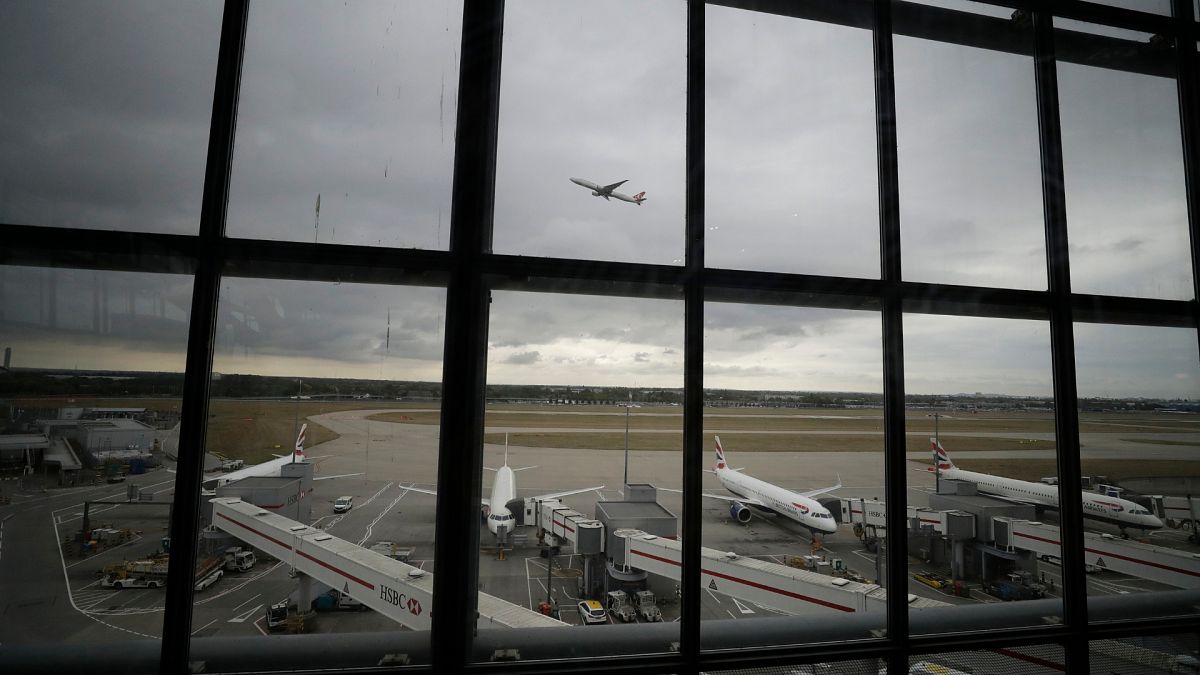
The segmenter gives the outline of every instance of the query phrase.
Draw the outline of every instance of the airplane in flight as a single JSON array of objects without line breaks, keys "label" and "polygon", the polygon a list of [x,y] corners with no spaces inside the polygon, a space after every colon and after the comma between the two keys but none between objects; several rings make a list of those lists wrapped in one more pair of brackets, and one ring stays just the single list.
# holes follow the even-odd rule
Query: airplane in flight
[{"label": "airplane in flight", "polygon": [[[1059,491],[1057,486],[969,471],[957,468],[937,439],[930,438],[935,466],[928,469],[946,479],[967,481],[976,484],[978,491],[1006,500],[1053,510],[1059,509]],[[1128,500],[1094,493],[1084,492],[1082,496],[1083,517],[1117,525],[1124,535],[1126,527],[1135,527],[1145,531],[1163,528],[1163,523],[1145,507]]]},{"label": "airplane in flight", "polygon": [[[518,523],[512,509],[522,510],[526,499],[517,497],[515,472],[535,468],[535,465],[513,469],[508,464],[508,453],[506,444],[504,462],[500,468],[483,467],[495,473],[492,486],[491,498],[481,498],[481,508],[487,519],[487,527],[500,540],[513,532]],[[549,500],[602,489],[604,485],[540,495],[532,498],[538,500]],[[404,489],[436,496],[436,490],[421,488],[413,486],[400,486]]]},{"label": "airplane in flight", "polygon": [[627,181],[627,179],[611,184],[602,186],[589,180],[571,177],[570,181],[576,184],[584,187],[590,189],[593,196],[602,197],[608,200],[611,196],[623,201],[639,205],[646,200],[645,192],[640,192],[633,196],[629,196],[615,191],[615,189]]},{"label": "airplane in flight", "polygon": [[715,440],[716,463],[711,473],[715,474],[723,487],[737,497],[703,493],[703,497],[730,502],[730,515],[742,524],[749,522],[752,516],[751,507],[780,515],[796,522],[810,530],[814,538],[819,535],[836,533],[838,525],[830,511],[820,504],[815,497],[843,487],[839,477],[838,485],[803,492],[793,491],[741,473],[743,469],[729,469],[720,439],[716,435]]},{"label": "airplane in flight", "polygon": [[[307,459],[315,459],[304,455],[304,444],[306,437],[307,422],[301,426],[291,455],[277,455],[275,459],[227,473],[206,475],[203,482],[203,490],[213,490],[230,482],[249,477],[279,477],[282,466],[295,462],[303,462]],[[361,475],[361,473],[319,476],[314,476],[312,480],[323,480]]]}]

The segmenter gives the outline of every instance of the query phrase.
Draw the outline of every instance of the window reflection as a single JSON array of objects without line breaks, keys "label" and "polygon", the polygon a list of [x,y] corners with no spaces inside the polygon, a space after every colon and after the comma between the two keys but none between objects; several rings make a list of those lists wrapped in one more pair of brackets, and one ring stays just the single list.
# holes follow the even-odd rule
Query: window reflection
[{"label": "window reflection", "polygon": [[[1172,299],[1194,298],[1191,268],[1177,90],[1173,79],[1060,62],[1058,68],[1065,182],[1073,291]],[[1154,53],[1166,58],[1170,48]]]},{"label": "window reflection", "polygon": [[[886,539],[881,522],[863,518],[863,503],[877,503],[884,490],[882,443],[883,414],[880,316],[874,313],[786,307],[709,303],[705,309],[705,380],[707,387],[704,416],[705,477],[703,506],[702,645],[712,650],[728,646],[722,634],[733,630],[761,645],[852,640],[876,637],[886,624],[886,594],[880,587],[884,575]],[[754,620],[759,626],[751,631],[725,624]]]},{"label": "window reflection", "polygon": [[231,235],[298,241],[446,250],[449,241],[450,199],[462,13],[461,2],[415,2],[395,4],[359,0],[343,3],[263,1],[251,3],[231,183],[227,232]]},{"label": "window reflection", "polygon": [[[968,631],[1057,621],[1061,610],[1062,585],[1051,569],[1062,558],[1060,528],[1068,526],[1057,519],[1056,443],[1048,324],[1030,321],[939,316],[911,314],[904,317],[905,337],[906,418],[908,458],[915,471],[907,473],[910,523],[908,552],[913,559],[909,592],[938,601],[942,608],[910,607],[914,632]],[[1037,603],[1026,613],[996,613],[993,603],[1014,601]]]},{"label": "window reflection", "polygon": [[[1200,576],[1200,565],[1193,555],[1195,514],[1200,512],[1200,502],[1193,507],[1189,499],[1200,476],[1200,452],[1193,434],[1200,390],[1200,367],[1196,360],[1196,330],[1190,329],[1080,324],[1075,327],[1080,417],[1080,459],[1083,477],[1085,529],[1084,542],[1089,610],[1094,618],[1108,618],[1111,602],[1133,602],[1133,595],[1194,587]],[[1156,610],[1168,614],[1180,611],[1164,603]]]},{"label": "window reflection", "polygon": [[706,263],[713,267],[879,278],[876,187],[871,35],[868,31],[714,6],[706,6],[705,70]]},{"label": "window reflection", "polygon": [[40,643],[97,645],[161,637],[174,489],[191,278],[179,276],[0,266],[0,341],[5,349],[0,385],[0,590],[17,618],[0,622],[0,641],[7,647]]},{"label": "window reflection", "polygon": [[196,594],[192,620],[200,637],[234,637],[289,633],[360,633],[428,629],[431,604],[445,292],[441,289],[228,278],[222,284],[209,413],[202,510],[201,557],[222,559],[224,579]]},{"label": "window reflection", "polygon": [[214,0],[196,2],[123,0],[102,5],[83,2],[7,2],[0,20],[0,85],[5,93],[0,118],[0,222],[29,225],[186,234],[198,231],[222,4]]},{"label": "window reflection", "polygon": [[[498,253],[672,264],[683,258],[685,15],[684,3],[649,3],[621,0],[579,3],[550,0],[527,0],[506,5],[497,160],[494,249]],[[644,192],[641,205],[590,194],[597,191],[572,182],[573,177],[604,187],[623,182],[615,190],[632,198]]]},{"label": "window reflection", "polygon": [[[491,303],[488,360],[488,402],[485,423],[482,519],[480,565],[480,628],[561,628],[568,626],[606,636],[600,656],[638,651],[667,652],[678,638],[680,553],[678,488],[681,474],[682,412],[681,408],[683,305],[675,301],[495,291]],[[635,642],[620,637],[634,634],[610,632],[628,624],[657,624]],[[581,639],[547,636],[547,640]]]},{"label": "window reflection", "polygon": [[[1032,60],[1028,57],[895,36],[895,50],[902,247],[904,278],[931,282],[1041,289],[1046,287],[1044,241],[1037,122]],[[1024,36],[1031,52],[1032,34]]]}]

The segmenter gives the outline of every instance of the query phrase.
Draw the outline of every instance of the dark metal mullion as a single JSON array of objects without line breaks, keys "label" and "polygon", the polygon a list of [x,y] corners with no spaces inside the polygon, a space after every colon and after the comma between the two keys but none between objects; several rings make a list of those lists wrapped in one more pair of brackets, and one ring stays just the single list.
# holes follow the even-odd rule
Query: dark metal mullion
[{"label": "dark metal mullion", "polygon": [[215,82],[198,242],[198,263],[192,296],[173,508],[170,524],[171,542],[159,669],[163,674],[188,672],[192,615],[192,598],[198,539],[201,485],[208,415],[209,390],[220,278],[219,240],[224,235],[238,100],[248,14],[248,2],[244,0],[227,0],[224,7]]},{"label": "dark metal mullion", "polygon": [[476,629],[478,597],[479,507],[482,485],[483,428],[489,295],[480,263],[491,244],[504,4],[501,0],[466,0],[464,4],[450,239],[451,271],[448,285],[443,366],[443,390],[437,476],[439,495],[435,526],[434,609],[431,618],[432,661],[436,671],[461,673],[470,661],[472,637]]},{"label": "dark metal mullion", "polygon": [[683,500],[681,592],[680,651],[685,663],[684,672],[696,671],[700,652],[701,593],[702,489],[704,461],[703,456],[703,356],[704,295],[703,274],[705,257],[704,240],[705,56],[705,3],[701,0],[689,0],[687,7],[685,168],[686,172],[685,199],[685,322],[683,456]]},{"label": "dark metal mullion", "polygon": [[1049,12],[1039,10],[1034,12],[1035,75],[1049,287],[1051,347],[1054,390],[1057,457],[1059,481],[1063,569],[1077,571],[1063,577],[1063,621],[1072,632],[1065,645],[1066,663],[1070,672],[1088,672],[1086,578],[1084,573],[1078,413],[1073,330],[1073,319],[1060,113],[1054,45],[1053,17]]},{"label": "dark metal mullion", "polygon": [[1175,19],[1182,37],[1174,46],[1177,58],[1177,85],[1181,126],[1187,207],[1191,252],[1194,298],[1200,300],[1200,69],[1194,36],[1194,25],[1195,19],[1192,0],[1174,0],[1173,5]]},{"label": "dark metal mullion", "polygon": [[881,271],[883,284],[882,313],[884,415],[885,448],[884,453],[886,515],[886,541],[887,639],[898,648],[888,658],[888,672],[907,672],[908,619],[906,515],[906,456],[903,338],[903,311],[901,289],[901,252],[897,141],[891,0],[875,0],[873,33]]}]

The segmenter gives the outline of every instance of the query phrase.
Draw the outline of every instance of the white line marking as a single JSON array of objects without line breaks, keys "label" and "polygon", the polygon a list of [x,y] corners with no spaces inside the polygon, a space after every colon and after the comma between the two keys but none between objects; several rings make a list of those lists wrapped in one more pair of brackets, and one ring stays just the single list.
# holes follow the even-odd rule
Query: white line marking
[{"label": "white line marking", "polygon": [[247,611],[242,614],[228,620],[229,623],[241,623],[249,619],[249,617],[259,611],[265,605],[260,604],[255,607]]},{"label": "white line marking", "polygon": [[260,593],[253,596],[242,603],[234,607],[232,611],[236,611],[245,605],[261,596],[261,593]]},{"label": "white line marking", "polygon": [[213,620],[201,627],[192,632],[191,635],[194,636],[199,632],[205,628],[211,625],[217,621],[217,619],[213,619]]},{"label": "white line marking", "polygon": [[532,599],[532,589],[530,585],[529,564],[530,558],[525,558],[526,583],[527,587],[527,592],[529,599],[529,608],[534,611],[535,608]]},{"label": "white line marking", "polygon": [[358,545],[362,546],[371,535],[373,531],[373,527],[398,503],[412,491],[404,488],[404,491],[397,497],[384,509],[380,513],[367,527],[364,536],[359,540]]}]

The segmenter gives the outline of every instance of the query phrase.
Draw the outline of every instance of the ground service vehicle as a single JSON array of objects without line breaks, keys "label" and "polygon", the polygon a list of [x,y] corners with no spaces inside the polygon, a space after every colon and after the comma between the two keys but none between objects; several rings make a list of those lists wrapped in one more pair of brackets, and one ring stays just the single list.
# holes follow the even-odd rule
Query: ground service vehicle
[{"label": "ground service vehicle", "polygon": [[136,561],[126,561],[106,565],[100,573],[102,577],[101,586],[118,589],[127,588],[157,588],[164,585],[167,575],[168,559],[164,556]]},{"label": "ground service vehicle", "polygon": [[228,547],[224,554],[224,570],[232,572],[244,572],[250,570],[256,564],[256,558],[254,552],[244,550],[240,547]]},{"label": "ground service vehicle", "polygon": [[635,610],[629,602],[627,594],[623,591],[612,591],[607,594],[608,611],[613,617],[617,618],[626,623],[635,620],[636,614]]},{"label": "ground service vehicle", "polygon": [[597,600],[583,600],[578,603],[577,607],[582,621],[584,625],[601,624],[607,623],[607,615],[602,605]]},{"label": "ground service vehicle", "polygon": [[334,501],[333,510],[336,513],[343,513],[350,510],[353,505],[353,496],[340,496]]},{"label": "ground service vehicle", "polygon": [[196,569],[194,591],[201,591],[215,583],[220,579],[223,574],[224,559],[213,557],[202,560],[198,563]]},{"label": "ground service vehicle", "polygon": [[937,589],[941,589],[951,584],[951,581],[945,577],[932,572],[919,572],[912,575],[914,579],[931,587]]},{"label": "ground service vehicle", "polygon": [[285,600],[271,606],[267,611],[265,617],[268,630],[274,631],[286,628],[289,611],[289,601]]},{"label": "ground service vehicle", "polygon": [[637,600],[637,611],[644,621],[651,622],[660,622],[663,620],[654,595],[651,591],[646,590],[637,592],[636,596]]}]

